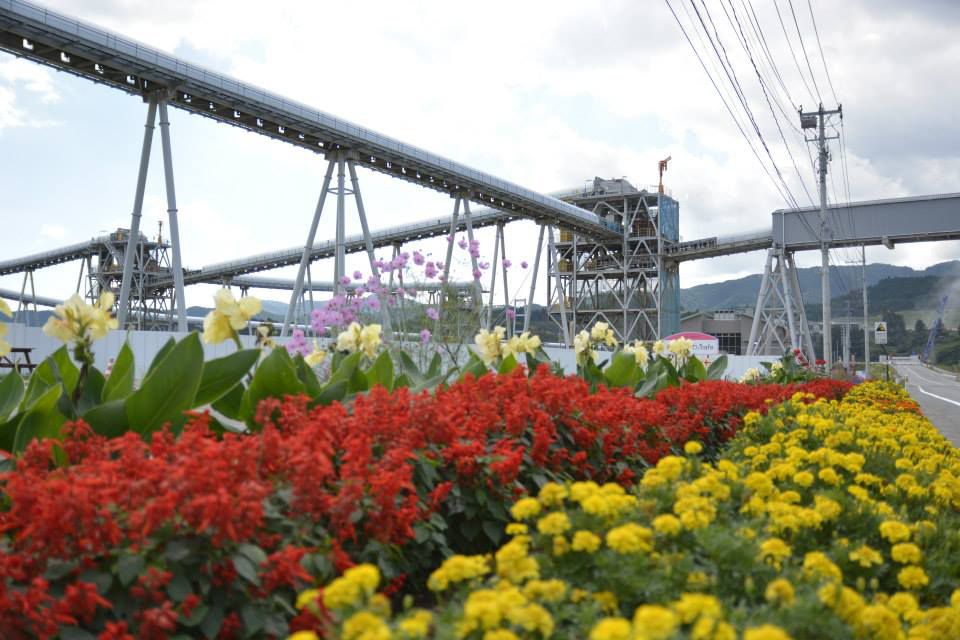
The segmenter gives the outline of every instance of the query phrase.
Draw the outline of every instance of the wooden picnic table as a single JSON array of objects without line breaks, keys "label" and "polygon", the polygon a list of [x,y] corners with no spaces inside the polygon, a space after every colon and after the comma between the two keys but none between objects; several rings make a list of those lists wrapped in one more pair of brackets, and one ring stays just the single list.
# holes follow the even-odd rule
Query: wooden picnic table
[{"label": "wooden picnic table", "polygon": [[[22,374],[24,371],[31,372],[35,369],[37,365],[31,362],[30,355],[32,348],[26,347],[13,347],[8,355],[0,357],[0,369],[14,369]],[[23,356],[23,362],[18,362],[17,356]]]}]

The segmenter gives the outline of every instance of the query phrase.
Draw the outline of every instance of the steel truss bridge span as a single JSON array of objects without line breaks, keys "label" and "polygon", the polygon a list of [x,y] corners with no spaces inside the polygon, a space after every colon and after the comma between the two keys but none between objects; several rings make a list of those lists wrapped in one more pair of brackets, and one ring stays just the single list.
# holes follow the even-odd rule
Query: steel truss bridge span
[{"label": "steel truss bridge span", "polygon": [[265,90],[170,55],[133,40],[23,0],[0,0],[0,48],[14,54],[141,97],[161,91],[169,105],[325,155],[338,150],[353,150],[356,164],[453,196],[466,195],[470,200],[524,217],[559,223],[595,237],[613,239],[620,235],[578,207],[477,170]]}]

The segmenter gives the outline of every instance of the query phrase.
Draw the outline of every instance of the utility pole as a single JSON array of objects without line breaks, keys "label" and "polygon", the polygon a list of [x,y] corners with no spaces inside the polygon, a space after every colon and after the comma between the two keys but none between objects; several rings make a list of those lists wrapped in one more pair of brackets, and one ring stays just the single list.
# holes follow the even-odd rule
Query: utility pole
[{"label": "utility pole", "polygon": [[861,246],[862,259],[862,286],[863,308],[864,344],[864,354],[865,368],[864,375],[865,379],[869,379],[870,349],[870,333],[868,325],[868,299],[867,290],[866,267],[865,244]]},{"label": "utility pole", "polygon": [[817,129],[818,134],[815,139],[807,139],[807,142],[814,142],[818,143],[820,206],[820,238],[822,265],[821,272],[823,327],[823,357],[825,361],[825,371],[830,372],[832,359],[831,302],[829,275],[829,241],[827,217],[827,195],[826,178],[828,169],[829,155],[827,140],[839,138],[839,136],[826,137],[825,132],[825,121],[828,116],[838,114],[842,117],[842,105],[834,110],[825,110],[821,104],[816,112],[799,112],[802,129]]}]

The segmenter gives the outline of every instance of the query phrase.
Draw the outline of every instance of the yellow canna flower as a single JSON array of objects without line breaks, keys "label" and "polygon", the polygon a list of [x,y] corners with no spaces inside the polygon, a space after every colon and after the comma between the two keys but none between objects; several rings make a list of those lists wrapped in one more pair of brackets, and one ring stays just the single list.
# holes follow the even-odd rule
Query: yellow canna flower
[{"label": "yellow canna flower", "polygon": [[11,318],[13,314],[11,309],[7,303],[4,299],[0,298],[0,314],[4,315]]},{"label": "yellow canna flower", "polygon": [[239,301],[235,299],[231,291],[226,288],[222,288],[215,295],[215,308],[204,318],[203,329],[203,341],[210,344],[218,344],[235,336],[236,332],[246,327],[251,318],[261,311],[262,307],[261,301],[254,297],[242,297]]},{"label": "yellow canna flower", "polygon": [[113,294],[105,291],[95,305],[86,304],[79,295],[75,294],[63,303],[55,307],[54,315],[49,318],[43,328],[44,334],[64,342],[89,341],[97,340],[105,337],[110,330],[118,328],[117,321],[110,315],[114,299]]},{"label": "yellow canna flower", "polygon": [[382,342],[381,337],[381,333],[382,329],[380,324],[370,324],[363,327],[359,333],[358,342],[358,346],[368,358],[373,359]]},{"label": "yellow canna flower", "polygon": [[305,361],[308,366],[313,367],[317,366],[323,362],[327,356],[327,352],[319,347],[318,341],[314,340],[313,343],[313,351],[305,357]]}]

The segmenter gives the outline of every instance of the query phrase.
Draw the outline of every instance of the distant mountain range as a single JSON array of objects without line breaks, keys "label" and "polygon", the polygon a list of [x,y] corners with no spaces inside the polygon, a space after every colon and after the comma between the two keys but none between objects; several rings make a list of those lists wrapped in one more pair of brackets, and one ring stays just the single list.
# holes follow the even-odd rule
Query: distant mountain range
[{"label": "distant mountain range", "polygon": [[[750,308],[755,305],[762,278],[761,273],[737,279],[681,289],[680,300],[684,311]],[[867,287],[872,287],[889,278],[929,278],[933,281],[942,278],[960,278],[960,261],[956,260],[937,264],[920,271],[912,268],[879,263],[866,265]],[[835,298],[850,295],[855,291],[859,291],[861,280],[861,267],[844,265],[831,268],[831,292]],[[805,303],[818,305],[821,301],[820,272],[819,267],[798,268],[798,278]],[[924,288],[930,289],[932,285]]]}]

